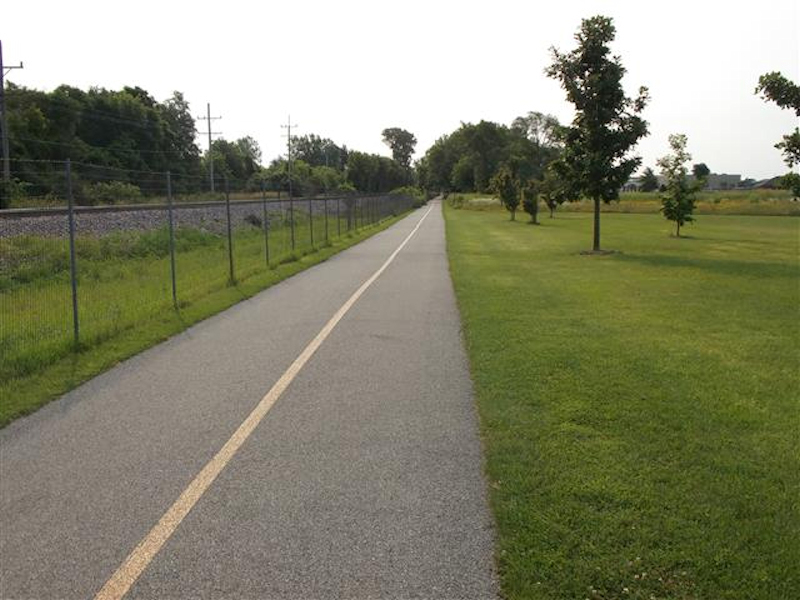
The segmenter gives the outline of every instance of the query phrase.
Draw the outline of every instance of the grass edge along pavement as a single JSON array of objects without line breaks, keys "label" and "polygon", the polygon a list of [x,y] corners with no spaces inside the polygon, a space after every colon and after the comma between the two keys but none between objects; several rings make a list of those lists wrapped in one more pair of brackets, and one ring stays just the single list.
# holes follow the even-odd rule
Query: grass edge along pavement
[{"label": "grass edge along pavement", "polygon": [[708,216],[691,228],[686,239],[670,238],[671,224],[658,215],[604,216],[603,245],[623,252],[608,256],[580,256],[591,242],[591,214],[567,213],[538,227],[509,220],[506,212],[445,208],[448,254],[476,393],[491,506],[496,520],[498,569],[505,598],[765,599],[800,597],[800,409],[796,396],[800,385],[799,221],[795,218]]},{"label": "grass edge along pavement", "polygon": [[94,345],[82,348],[35,373],[3,382],[0,386],[0,428],[19,418],[32,412],[120,362],[135,355],[240,302],[287,278],[317,264],[389,227],[408,215],[408,211],[334,240],[293,260],[286,259],[269,270],[259,273],[184,305],[178,311],[171,310],[155,318],[142,322]]}]

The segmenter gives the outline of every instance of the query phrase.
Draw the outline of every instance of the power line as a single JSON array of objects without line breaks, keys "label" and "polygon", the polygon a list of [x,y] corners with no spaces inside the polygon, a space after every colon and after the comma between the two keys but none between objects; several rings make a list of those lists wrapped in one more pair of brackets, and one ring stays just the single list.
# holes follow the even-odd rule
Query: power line
[{"label": "power line", "polygon": [[[290,206],[289,210],[290,214],[291,242],[292,252],[295,248],[294,221],[294,205],[291,167],[292,165],[292,137],[291,132],[292,128],[291,117],[289,114],[287,125],[281,125],[281,128],[287,129],[287,164],[288,180],[289,202]],[[298,127],[300,125],[295,124],[294,127]]]},{"label": "power line", "polygon": [[203,120],[207,121],[208,131],[208,147],[209,171],[210,189],[212,193],[215,191],[214,176],[214,162],[212,154],[212,135],[220,135],[220,132],[212,132],[211,125],[212,121],[221,119],[221,116],[212,117],[211,114],[210,103],[207,103],[207,115],[204,117],[197,117],[197,120]]}]

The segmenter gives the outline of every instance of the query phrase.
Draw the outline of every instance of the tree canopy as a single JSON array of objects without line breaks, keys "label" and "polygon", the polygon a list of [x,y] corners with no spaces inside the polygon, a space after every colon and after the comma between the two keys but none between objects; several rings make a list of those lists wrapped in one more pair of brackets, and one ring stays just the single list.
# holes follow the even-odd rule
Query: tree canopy
[{"label": "tree canopy", "polygon": [[[755,93],[761,93],[763,98],[774,102],[781,108],[793,110],[796,116],[800,117],[800,87],[789,80],[778,72],[770,72],[760,77]],[[779,149],[783,152],[785,163],[791,168],[795,165],[800,163],[800,128],[796,128],[793,132],[783,136],[783,141],[775,145]]]},{"label": "tree canopy", "polygon": [[405,168],[410,168],[412,158],[417,141],[415,136],[411,133],[401,128],[394,127],[382,130],[382,136],[383,142],[389,146],[392,152],[393,159],[400,165]]},{"label": "tree canopy", "polygon": [[648,102],[648,89],[641,86],[635,100],[626,96],[621,81],[626,71],[619,57],[611,55],[609,45],[614,40],[616,31],[611,18],[601,16],[584,19],[576,35],[577,47],[568,53],[562,53],[552,47],[552,63],[546,71],[548,76],[559,81],[566,92],[567,98],[575,107],[575,117],[564,135],[564,153],[556,163],[556,172],[595,203],[593,251],[600,251],[600,203],[617,199],[620,190],[641,162],[640,157],[632,157],[627,154],[647,132],[647,123],[639,116]]},{"label": "tree canopy", "polygon": [[516,118],[511,127],[488,121],[481,121],[477,124],[463,123],[457,130],[438,139],[429,149],[417,165],[418,178],[421,186],[431,190],[486,193],[491,191],[491,180],[505,164],[518,177],[525,179],[540,177],[548,164],[558,156],[561,149],[560,140],[561,127],[555,118],[537,113],[530,113],[525,117]]}]

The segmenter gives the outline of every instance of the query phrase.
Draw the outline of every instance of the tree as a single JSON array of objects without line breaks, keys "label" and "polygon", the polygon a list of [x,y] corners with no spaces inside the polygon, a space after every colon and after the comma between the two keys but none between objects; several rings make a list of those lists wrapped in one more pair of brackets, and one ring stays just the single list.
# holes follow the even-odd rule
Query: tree
[{"label": "tree", "polygon": [[511,169],[508,165],[503,165],[491,179],[491,188],[494,194],[498,197],[505,208],[510,212],[512,221],[515,221],[515,214],[520,202],[519,193],[519,184]]},{"label": "tree", "polygon": [[659,186],[657,177],[651,167],[647,167],[643,172],[640,178],[640,190],[644,192],[652,192],[657,190]]},{"label": "tree", "polygon": [[[796,116],[800,118],[800,87],[786,78],[780,72],[771,72],[760,77],[755,92],[760,93],[764,99],[774,101],[780,108],[794,110]],[[791,168],[796,164],[800,164],[800,128],[795,128],[794,132],[783,136],[783,141],[774,146],[783,152],[786,164]]]},{"label": "tree", "polygon": [[413,134],[401,128],[387,128],[382,131],[383,142],[391,148],[393,157],[395,161],[406,169],[410,168],[412,158],[417,141]]},{"label": "tree", "polygon": [[676,222],[676,237],[680,237],[680,229],[685,223],[694,221],[692,215],[694,208],[695,194],[703,184],[703,180],[698,180],[692,183],[688,182],[686,164],[692,158],[686,150],[687,137],[682,134],[669,135],[669,143],[673,153],[661,158],[657,162],[665,179],[666,190],[662,198],[662,212],[667,219]]},{"label": "tree", "polygon": [[800,199],[800,175],[793,172],[789,172],[781,178],[781,184],[783,188],[791,190],[794,200]]},{"label": "tree", "polygon": [[322,166],[331,167],[342,172],[347,162],[347,148],[344,146],[339,146],[329,139],[313,134],[303,136],[292,136],[293,155],[297,158],[301,159],[313,167],[318,167]]},{"label": "tree", "polygon": [[530,215],[532,224],[539,224],[538,217],[538,212],[539,196],[540,192],[539,187],[540,182],[536,180],[528,180],[522,189],[523,199],[523,210]]},{"label": "tree", "polygon": [[555,147],[559,146],[563,135],[563,128],[555,116],[535,111],[530,111],[526,116],[518,117],[512,122],[512,129],[516,129],[522,131],[526,137],[532,141],[536,146],[543,147]]},{"label": "tree", "polygon": [[705,163],[699,163],[692,166],[692,173],[697,180],[706,180],[710,174],[710,170]]},{"label": "tree", "polygon": [[649,100],[647,88],[641,86],[636,100],[625,96],[621,81],[626,71],[618,57],[610,55],[608,44],[615,38],[615,28],[610,17],[596,16],[584,20],[575,38],[579,45],[573,51],[563,54],[552,47],[553,64],[545,71],[548,76],[560,81],[576,111],[575,119],[565,133],[565,147],[563,155],[555,164],[557,174],[594,202],[594,221],[593,252],[600,252],[600,203],[617,199],[621,188],[642,161],[639,157],[629,157],[628,153],[647,132],[647,123],[639,116]]},{"label": "tree", "polygon": [[547,206],[550,211],[550,218],[554,218],[554,213],[557,207],[567,201],[571,201],[574,197],[574,191],[570,190],[563,180],[560,179],[553,168],[547,168],[541,181],[537,182],[538,193]]},{"label": "tree", "polygon": [[409,172],[403,168],[394,160],[378,155],[353,151],[349,153],[347,167],[347,178],[356,190],[371,193],[383,193],[407,184],[409,180]]}]

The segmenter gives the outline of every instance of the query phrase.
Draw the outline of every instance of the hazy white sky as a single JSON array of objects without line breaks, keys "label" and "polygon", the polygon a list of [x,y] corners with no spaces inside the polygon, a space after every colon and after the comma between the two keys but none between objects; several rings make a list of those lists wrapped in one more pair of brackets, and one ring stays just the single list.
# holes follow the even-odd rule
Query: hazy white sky
[{"label": "hazy white sky", "polygon": [[284,0],[280,2],[120,2],[79,0],[48,2],[6,0],[0,12],[0,33],[6,64],[25,62],[25,70],[12,72],[9,79],[21,85],[49,90],[62,83],[118,89],[126,84],[142,86],[162,101],[175,90],[183,91],[197,115],[204,114],[207,101],[223,119],[214,124],[228,140],[251,134],[261,145],[266,162],[286,149],[280,126],[290,113],[300,134],[317,133],[354,149],[389,154],[379,135],[385,127],[403,127],[418,136],[417,158],[440,136],[457,128],[460,123],[486,119],[508,124],[517,116],[533,110],[555,114],[563,123],[572,120],[572,110],[558,84],[542,74],[550,61],[549,46],[569,51],[581,19],[601,13],[613,17],[618,31],[614,49],[629,71],[624,81],[631,94],[642,84],[650,88],[652,100],[645,114],[651,133],[638,147],[646,167],[668,151],[667,138],[670,133],[686,133],[694,162],[706,162],[712,171],[761,178],[787,171],[774,144],[798,123],[792,112],[766,103],[753,94],[759,75],[777,69],[798,83],[800,56],[798,2],[791,0],[731,2],[562,1],[549,3],[502,0],[482,1]]}]

